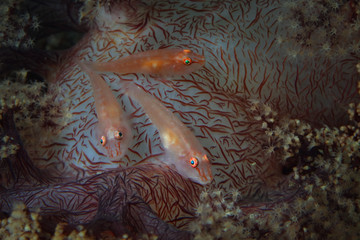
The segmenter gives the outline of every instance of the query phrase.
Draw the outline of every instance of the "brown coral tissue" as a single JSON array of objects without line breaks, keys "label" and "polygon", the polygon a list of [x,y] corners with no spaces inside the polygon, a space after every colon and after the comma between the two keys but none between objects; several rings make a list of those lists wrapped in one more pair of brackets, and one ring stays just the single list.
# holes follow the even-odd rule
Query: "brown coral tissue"
[{"label": "brown coral tissue", "polygon": [[[360,143],[359,65],[360,59],[360,2],[350,0],[223,1],[179,0],[169,1],[147,0],[80,0],[76,1],[6,0],[0,4],[0,95],[0,238],[69,239],[75,238],[98,239],[360,239],[359,147]],[[155,74],[98,72],[99,78],[107,83],[130,123],[133,137],[121,159],[109,158],[97,136],[98,110],[89,78],[79,67],[78,62],[107,63],[138,53],[165,48],[185,49],[204,56],[206,64],[194,72],[164,76]],[[212,182],[204,186],[185,178],[164,155],[167,148],[163,136],[140,105],[126,94],[125,87],[138,85],[155,98],[186,126],[203,147],[211,164]],[[154,67],[161,66],[168,58],[146,59]],[[132,69],[143,68],[139,61],[129,62]]]}]

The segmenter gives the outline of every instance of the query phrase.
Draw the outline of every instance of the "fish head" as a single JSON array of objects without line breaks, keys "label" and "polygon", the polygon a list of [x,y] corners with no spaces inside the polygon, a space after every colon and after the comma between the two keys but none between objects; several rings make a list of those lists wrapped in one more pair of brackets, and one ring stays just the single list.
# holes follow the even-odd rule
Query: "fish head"
[{"label": "fish head", "polygon": [[128,148],[133,136],[130,127],[122,125],[118,126],[120,127],[111,127],[107,129],[99,134],[98,135],[99,144],[101,145],[102,149],[105,149],[105,153],[109,159],[113,160],[120,159],[124,156]]},{"label": "fish head", "polygon": [[186,49],[182,50],[181,50],[174,56],[176,64],[175,65],[177,69],[173,70],[176,72],[183,74],[189,74],[200,69],[205,63],[205,57],[190,50]]},{"label": "fish head", "polygon": [[211,168],[211,164],[207,157],[207,155],[203,152],[191,152],[187,154],[180,157],[175,155],[167,156],[169,162],[171,162],[175,167],[177,172],[182,175],[182,176],[202,185],[206,185],[210,183],[213,178]]}]

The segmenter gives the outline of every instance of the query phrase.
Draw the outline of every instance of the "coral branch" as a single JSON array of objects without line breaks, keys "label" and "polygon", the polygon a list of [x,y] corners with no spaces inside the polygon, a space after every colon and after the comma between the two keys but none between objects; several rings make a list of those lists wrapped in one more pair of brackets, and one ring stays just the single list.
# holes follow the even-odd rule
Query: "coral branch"
[{"label": "coral branch", "polygon": [[126,233],[131,234],[155,234],[161,239],[189,239],[191,235],[187,232],[178,230],[174,227],[166,223],[158,217],[145,201],[139,196],[135,182],[132,179],[134,169],[127,169],[100,174],[94,177],[88,178],[76,183],[72,182],[44,187],[21,189],[1,193],[0,202],[0,207],[3,211],[10,212],[13,206],[14,200],[24,202],[32,212],[39,208],[40,213],[44,220],[49,219],[53,222],[65,221],[73,225],[84,224],[90,228],[96,226],[98,222],[107,221],[112,223],[110,230],[119,237]]},{"label": "coral branch", "polygon": [[[49,183],[55,181],[50,174],[44,171],[39,170],[33,163],[29,157],[23,146],[22,142],[16,128],[14,121],[14,114],[12,109],[9,109],[2,113],[2,118],[0,118],[0,139],[8,139],[5,144],[2,140],[0,144],[2,155],[0,165],[7,163],[8,167],[8,171],[2,170],[0,173],[3,179],[2,186],[8,186],[16,184],[21,186],[25,182],[31,182],[35,184],[40,184]],[[17,147],[5,157],[3,154],[3,149],[10,148],[15,145]]]}]

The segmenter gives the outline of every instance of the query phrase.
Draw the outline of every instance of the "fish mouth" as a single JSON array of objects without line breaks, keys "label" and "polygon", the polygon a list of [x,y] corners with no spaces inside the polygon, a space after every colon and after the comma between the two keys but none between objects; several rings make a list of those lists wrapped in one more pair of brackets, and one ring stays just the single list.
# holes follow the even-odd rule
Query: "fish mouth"
[{"label": "fish mouth", "polygon": [[202,185],[207,185],[211,183],[212,181],[212,177],[204,177],[206,178],[202,177],[197,177],[196,179],[192,179],[193,181],[198,183]]},{"label": "fish mouth", "polygon": [[206,61],[204,56],[201,56],[197,57],[193,59],[192,60],[193,63],[197,63],[202,65],[205,64]]},{"label": "fish mouth", "polygon": [[120,142],[116,142],[116,143],[110,146],[109,145],[105,147],[107,153],[107,157],[111,160],[118,160],[122,158],[124,154],[124,153],[121,148],[121,144]]},{"label": "fish mouth", "polygon": [[198,176],[196,182],[201,183],[199,184],[205,185],[209,184],[213,179],[212,173],[210,167],[205,168],[207,169],[198,170],[199,174],[199,178]]}]

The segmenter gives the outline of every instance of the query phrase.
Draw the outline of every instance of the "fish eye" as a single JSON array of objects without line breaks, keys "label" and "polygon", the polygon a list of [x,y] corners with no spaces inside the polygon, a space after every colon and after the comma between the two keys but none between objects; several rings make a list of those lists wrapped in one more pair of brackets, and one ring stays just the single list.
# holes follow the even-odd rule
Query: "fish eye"
[{"label": "fish eye", "polygon": [[185,65],[190,65],[192,62],[191,58],[185,58],[184,57],[183,62]]},{"label": "fish eye", "polygon": [[100,142],[102,146],[105,146],[106,142],[106,138],[107,137],[103,136],[100,138]]},{"label": "fish eye", "polygon": [[196,168],[198,166],[198,162],[199,163],[197,158],[193,157],[191,159],[190,157],[189,163],[190,161],[190,165],[194,168]]},{"label": "fish eye", "polygon": [[122,132],[117,130],[117,131],[114,132],[114,135],[115,139],[119,139],[118,140],[122,139],[123,135],[123,133]]}]

